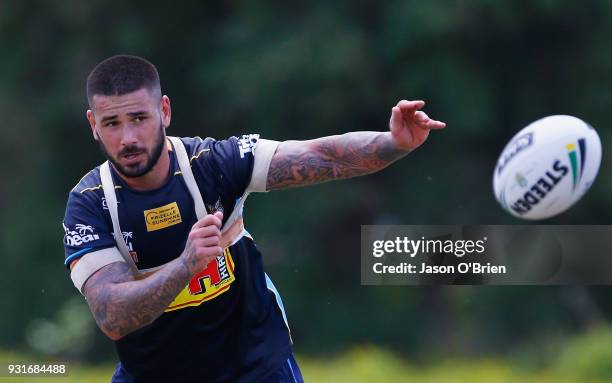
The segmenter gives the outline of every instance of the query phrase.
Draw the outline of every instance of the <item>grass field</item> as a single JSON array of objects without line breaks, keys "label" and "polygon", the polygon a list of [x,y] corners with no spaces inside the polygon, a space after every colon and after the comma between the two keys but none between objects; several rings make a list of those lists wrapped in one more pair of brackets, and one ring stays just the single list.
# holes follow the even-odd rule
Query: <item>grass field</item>
[{"label": "grass field", "polygon": [[[306,381],[316,383],[340,383],[344,382],[357,383],[376,382],[421,383],[612,383],[612,330],[603,328],[584,335],[547,346],[524,351],[507,358],[455,358],[416,364],[377,347],[368,346],[354,348],[348,352],[328,359],[296,356]],[[9,382],[23,383],[50,382],[58,383],[71,382],[109,382],[114,368],[112,364],[94,366],[84,364],[70,363],[68,377],[44,378],[20,377],[22,378],[0,377],[0,383]],[[0,353],[0,363],[7,363],[35,361],[40,359],[22,354],[4,351]]]}]

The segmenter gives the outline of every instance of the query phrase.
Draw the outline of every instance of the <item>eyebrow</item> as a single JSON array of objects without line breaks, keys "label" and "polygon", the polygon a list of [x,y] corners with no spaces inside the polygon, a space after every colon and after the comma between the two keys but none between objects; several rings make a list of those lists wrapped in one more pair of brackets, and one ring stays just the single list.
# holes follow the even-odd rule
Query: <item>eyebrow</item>
[{"label": "eyebrow", "polygon": [[143,115],[148,113],[145,111],[139,111],[135,112],[130,112],[126,114],[129,115],[127,116],[134,117],[138,116]]},{"label": "eyebrow", "polygon": [[[131,117],[136,117],[138,116],[147,114],[147,112],[145,111],[139,111],[135,112],[130,112],[126,114]],[[116,115],[110,115],[112,116],[107,116],[102,118],[101,123],[105,123],[105,122],[117,119],[119,117]]]},{"label": "eyebrow", "polygon": [[110,115],[112,116],[107,116],[102,118],[101,123],[105,123],[105,122],[117,119],[118,116],[116,115]]}]

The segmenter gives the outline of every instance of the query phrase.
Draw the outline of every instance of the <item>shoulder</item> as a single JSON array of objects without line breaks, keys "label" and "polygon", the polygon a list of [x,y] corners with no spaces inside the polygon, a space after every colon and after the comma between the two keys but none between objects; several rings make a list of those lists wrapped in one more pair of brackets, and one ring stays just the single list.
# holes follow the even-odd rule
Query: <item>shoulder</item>
[{"label": "shoulder", "polygon": [[239,159],[240,146],[237,137],[231,137],[222,140],[218,140],[210,137],[203,138],[197,137],[182,137],[180,138],[185,147],[188,156],[191,164],[212,171],[217,171],[221,168],[231,168],[238,157]]},{"label": "shoulder", "polygon": [[68,198],[68,205],[79,204],[79,205],[86,204],[94,204],[102,207],[103,199],[103,195],[102,184],[100,176],[100,166],[98,166],[85,174],[74,187],[70,190]]},{"label": "shoulder", "polygon": [[184,145],[187,153],[191,161],[198,159],[211,150],[216,140],[210,137],[202,138],[197,136],[195,137],[180,137],[180,139]]},{"label": "shoulder", "polygon": [[98,166],[91,170],[83,176],[75,186],[71,189],[70,193],[77,193],[81,194],[94,191],[100,189],[102,189],[102,185],[100,175],[100,166]]},{"label": "shoulder", "polygon": [[216,156],[231,156],[236,155],[242,158],[252,153],[259,140],[259,134],[246,134],[238,136],[231,136],[225,139],[219,140],[209,137],[204,138],[198,137],[180,137],[191,160],[198,159],[206,153]]}]

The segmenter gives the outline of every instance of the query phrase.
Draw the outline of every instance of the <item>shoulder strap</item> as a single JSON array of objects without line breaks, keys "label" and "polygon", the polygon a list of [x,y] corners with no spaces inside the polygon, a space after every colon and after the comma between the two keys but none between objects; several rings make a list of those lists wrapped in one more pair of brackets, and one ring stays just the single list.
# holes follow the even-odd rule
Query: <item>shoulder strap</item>
[{"label": "shoulder strap", "polygon": [[[115,240],[119,251],[128,264],[136,270],[138,270],[130,254],[122,234],[119,223],[115,188],[112,178],[109,162],[107,161],[100,166],[100,174],[105,197],[112,221]],[[180,138],[169,136],[167,138],[172,142],[183,178],[193,199],[195,207],[196,214],[199,220],[207,214],[203,200],[193,174],[191,166],[185,147]],[[249,193],[245,191],[245,194],[238,200],[233,212],[227,221],[222,230],[224,234],[224,247],[231,245],[241,238],[245,233],[242,217],[242,212],[244,201]]]},{"label": "shoulder strap", "polygon": [[[191,164],[187,155],[183,142],[177,137],[168,136],[167,138],[171,141],[175,150],[180,169],[186,184],[194,201],[197,218],[200,219],[207,214],[205,206],[201,195],[192,172]],[[237,226],[242,228],[237,232],[239,233],[243,230],[243,224],[241,219],[242,215],[244,202],[249,193],[245,192],[243,196],[239,199],[234,207],[232,214],[227,218],[224,226],[221,231],[224,233],[229,232],[232,227],[234,227],[233,231],[237,230]],[[239,221],[241,225],[233,225]]]},{"label": "shoulder strap", "polygon": [[168,136],[167,138],[171,141],[175,151],[181,173],[194,202],[196,214],[198,219],[203,218],[207,213],[203,200],[193,174],[190,162],[186,150],[182,141],[178,137]]},{"label": "shoulder strap", "polygon": [[109,162],[107,161],[100,166],[100,173],[102,184],[102,186],[108,209],[109,210],[113,226],[113,231],[116,243],[120,253],[131,268],[138,270],[131,256],[123,237],[118,218],[117,203],[114,184],[112,178]]}]

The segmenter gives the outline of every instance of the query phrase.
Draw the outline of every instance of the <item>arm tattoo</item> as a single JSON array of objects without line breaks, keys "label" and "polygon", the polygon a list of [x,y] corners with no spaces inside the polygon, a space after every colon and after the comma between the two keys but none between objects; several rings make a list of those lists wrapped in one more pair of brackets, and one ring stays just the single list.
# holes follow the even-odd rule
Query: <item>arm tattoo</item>
[{"label": "arm tattoo", "polygon": [[372,173],[382,169],[407,154],[407,151],[396,148],[390,133],[386,132],[353,132],[342,135],[324,137],[309,141],[286,141],[280,144],[272,159],[268,173],[267,184],[268,190],[308,185],[339,179],[344,179]]},{"label": "arm tattoo", "polygon": [[135,275],[126,263],[122,262],[113,263],[102,268],[88,279],[83,290],[94,317],[99,326],[111,339],[116,340],[152,322],[161,315],[170,303],[187,284],[192,274],[192,267],[182,256],[170,262],[154,273],[142,279]]}]

